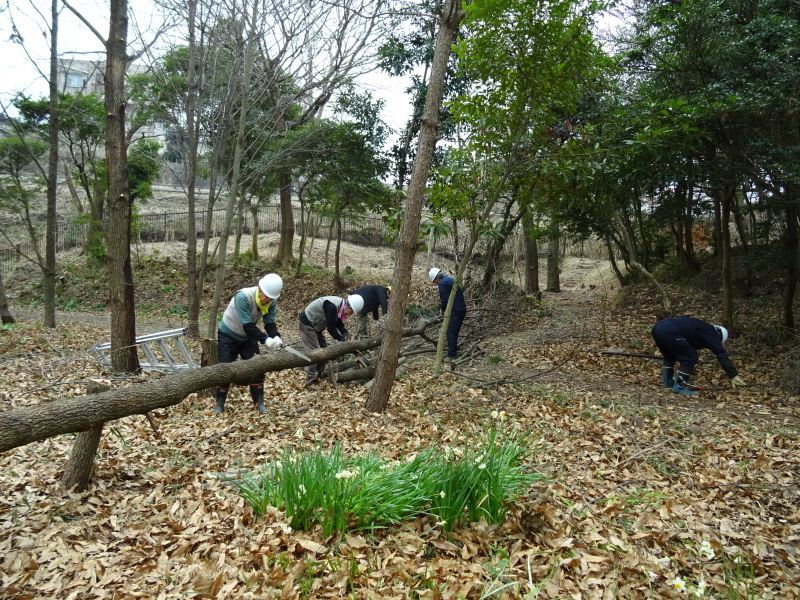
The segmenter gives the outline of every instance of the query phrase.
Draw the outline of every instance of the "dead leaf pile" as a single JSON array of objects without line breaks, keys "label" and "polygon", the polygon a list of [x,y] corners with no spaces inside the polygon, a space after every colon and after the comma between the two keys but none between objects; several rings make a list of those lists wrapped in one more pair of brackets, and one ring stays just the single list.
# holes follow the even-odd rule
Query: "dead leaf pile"
[{"label": "dead leaf pile", "polygon": [[[122,599],[133,598],[577,598],[586,599],[686,597],[702,583],[707,597],[800,598],[798,479],[800,475],[798,399],[780,386],[779,360],[766,360],[753,332],[743,331],[731,342],[732,358],[752,387],[733,392],[712,356],[698,370],[696,380],[706,390],[684,398],[660,387],[659,361],[601,355],[594,351],[613,345],[627,352],[655,353],[648,329],[655,320],[658,301],[642,288],[612,313],[608,303],[581,290],[546,296],[542,307],[505,310],[496,322],[485,324],[480,357],[436,378],[428,354],[409,362],[409,371],[396,382],[387,412],[373,415],[362,410],[369,391],[359,386],[327,386],[321,391],[304,391],[300,371],[267,374],[268,416],[253,413],[246,389],[234,388],[223,416],[212,414],[213,400],[191,397],[176,407],[151,414],[160,429],[160,440],[143,415],[106,423],[89,492],[66,495],[58,485],[74,436],[62,436],[0,454],[0,594],[4,598]],[[322,538],[318,530],[292,532],[278,507],[257,519],[229,482],[278,457],[284,449],[311,449],[339,442],[346,452],[376,452],[388,459],[401,459],[422,449],[452,444],[470,427],[480,428],[495,410],[507,413],[506,426],[535,432],[535,460],[529,467],[550,477],[514,503],[502,528],[479,523],[447,537],[426,514],[393,528]],[[88,378],[108,378],[84,352],[104,335],[101,328],[66,322],[52,332],[33,325],[0,334],[2,409],[82,394]],[[685,311],[712,321],[706,297],[696,294],[683,300]],[[137,386],[140,378],[111,383]],[[675,588],[677,578],[686,584],[687,593]]]}]

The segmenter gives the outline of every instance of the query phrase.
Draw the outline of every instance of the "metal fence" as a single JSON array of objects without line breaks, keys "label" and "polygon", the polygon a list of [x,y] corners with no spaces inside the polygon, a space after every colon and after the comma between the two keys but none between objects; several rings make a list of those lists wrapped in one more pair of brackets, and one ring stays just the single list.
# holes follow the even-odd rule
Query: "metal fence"
[{"label": "metal fence", "polygon": [[[188,237],[189,212],[166,212],[140,213],[134,219],[134,240],[141,242],[187,241]],[[364,246],[388,246],[392,243],[387,237],[387,220],[375,214],[342,219],[342,240]],[[59,218],[56,227],[56,252],[60,253],[84,245],[89,232],[89,225],[69,219]],[[251,234],[255,231],[260,234],[280,231],[281,218],[279,205],[269,205],[259,210],[257,217],[259,221],[255,227],[251,213],[241,215],[241,225],[245,233]],[[4,275],[14,270],[25,257],[36,258],[36,247],[32,241],[28,240],[17,244],[0,247],[0,269]],[[202,210],[195,212],[195,230],[197,238],[219,237],[225,222],[225,209],[220,209],[209,212]],[[308,235],[326,237],[335,225],[330,217],[312,217],[306,226]],[[294,216],[297,234],[302,235],[304,225],[299,208],[295,207]],[[38,241],[39,252],[44,253],[44,235]],[[237,220],[232,226],[232,234],[239,224]]]}]

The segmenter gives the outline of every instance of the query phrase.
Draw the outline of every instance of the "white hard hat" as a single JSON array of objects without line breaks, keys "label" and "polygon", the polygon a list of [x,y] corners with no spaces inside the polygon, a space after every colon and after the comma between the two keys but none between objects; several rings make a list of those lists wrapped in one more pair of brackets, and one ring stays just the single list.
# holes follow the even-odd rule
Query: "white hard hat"
[{"label": "white hard hat", "polygon": [[435,268],[431,268],[428,274],[429,278],[431,282],[435,281],[435,280],[441,272],[441,270],[437,268],[433,267]]},{"label": "white hard hat", "polygon": [[728,337],[728,330],[724,327],[720,325],[714,325],[715,328],[719,334],[721,338],[721,342],[724,344],[727,341]]},{"label": "white hard hat", "polygon": [[361,295],[356,294],[354,295],[349,295],[347,299],[348,304],[355,314],[360,313],[364,306],[364,301]]},{"label": "white hard hat", "polygon": [[283,285],[283,281],[281,277],[273,272],[264,276],[259,282],[258,286],[264,294],[273,299],[277,299],[281,293]]}]

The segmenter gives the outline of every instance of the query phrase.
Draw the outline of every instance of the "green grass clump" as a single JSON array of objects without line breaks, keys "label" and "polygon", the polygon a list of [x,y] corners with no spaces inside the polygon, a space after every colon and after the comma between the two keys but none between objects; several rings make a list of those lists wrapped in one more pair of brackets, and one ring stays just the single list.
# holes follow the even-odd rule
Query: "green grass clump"
[{"label": "green grass clump", "polygon": [[483,430],[479,439],[466,441],[464,447],[425,450],[404,461],[387,461],[373,453],[347,457],[338,445],[326,453],[321,450],[296,454],[286,450],[280,460],[266,464],[260,471],[237,483],[238,491],[259,516],[271,506],[283,509],[293,529],[306,530],[319,522],[323,536],[350,530],[372,530],[397,524],[422,514],[432,514],[444,531],[451,531],[457,526],[483,519],[492,524],[502,524],[512,500],[527,486],[544,477],[527,469],[527,462],[531,452],[529,434],[520,432],[507,433],[499,424]]}]

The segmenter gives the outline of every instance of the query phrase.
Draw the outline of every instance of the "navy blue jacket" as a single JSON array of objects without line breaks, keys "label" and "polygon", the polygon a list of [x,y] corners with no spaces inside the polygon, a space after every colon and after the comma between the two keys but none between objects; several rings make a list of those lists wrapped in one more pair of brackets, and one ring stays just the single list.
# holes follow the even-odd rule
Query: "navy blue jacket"
[{"label": "navy blue jacket", "polygon": [[[455,282],[453,278],[448,276],[443,276],[438,283],[438,288],[440,299],[440,305],[443,313],[446,309],[446,307]],[[453,312],[466,312],[466,306],[462,288],[459,286],[453,306]]]},{"label": "navy blue jacket", "polygon": [[371,313],[376,322],[380,318],[378,309],[380,308],[384,316],[388,313],[388,305],[387,288],[382,285],[366,285],[355,289],[348,293],[351,295],[360,295],[364,301],[364,306],[360,314],[367,314]]},{"label": "navy blue jacket", "polygon": [[738,371],[728,356],[717,330],[714,326],[700,319],[686,316],[682,316],[658,321],[653,327],[653,336],[656,341],[683,338],[696,350],[709,349],[715,356],[728,377],[733,377],[737,375]]}]

